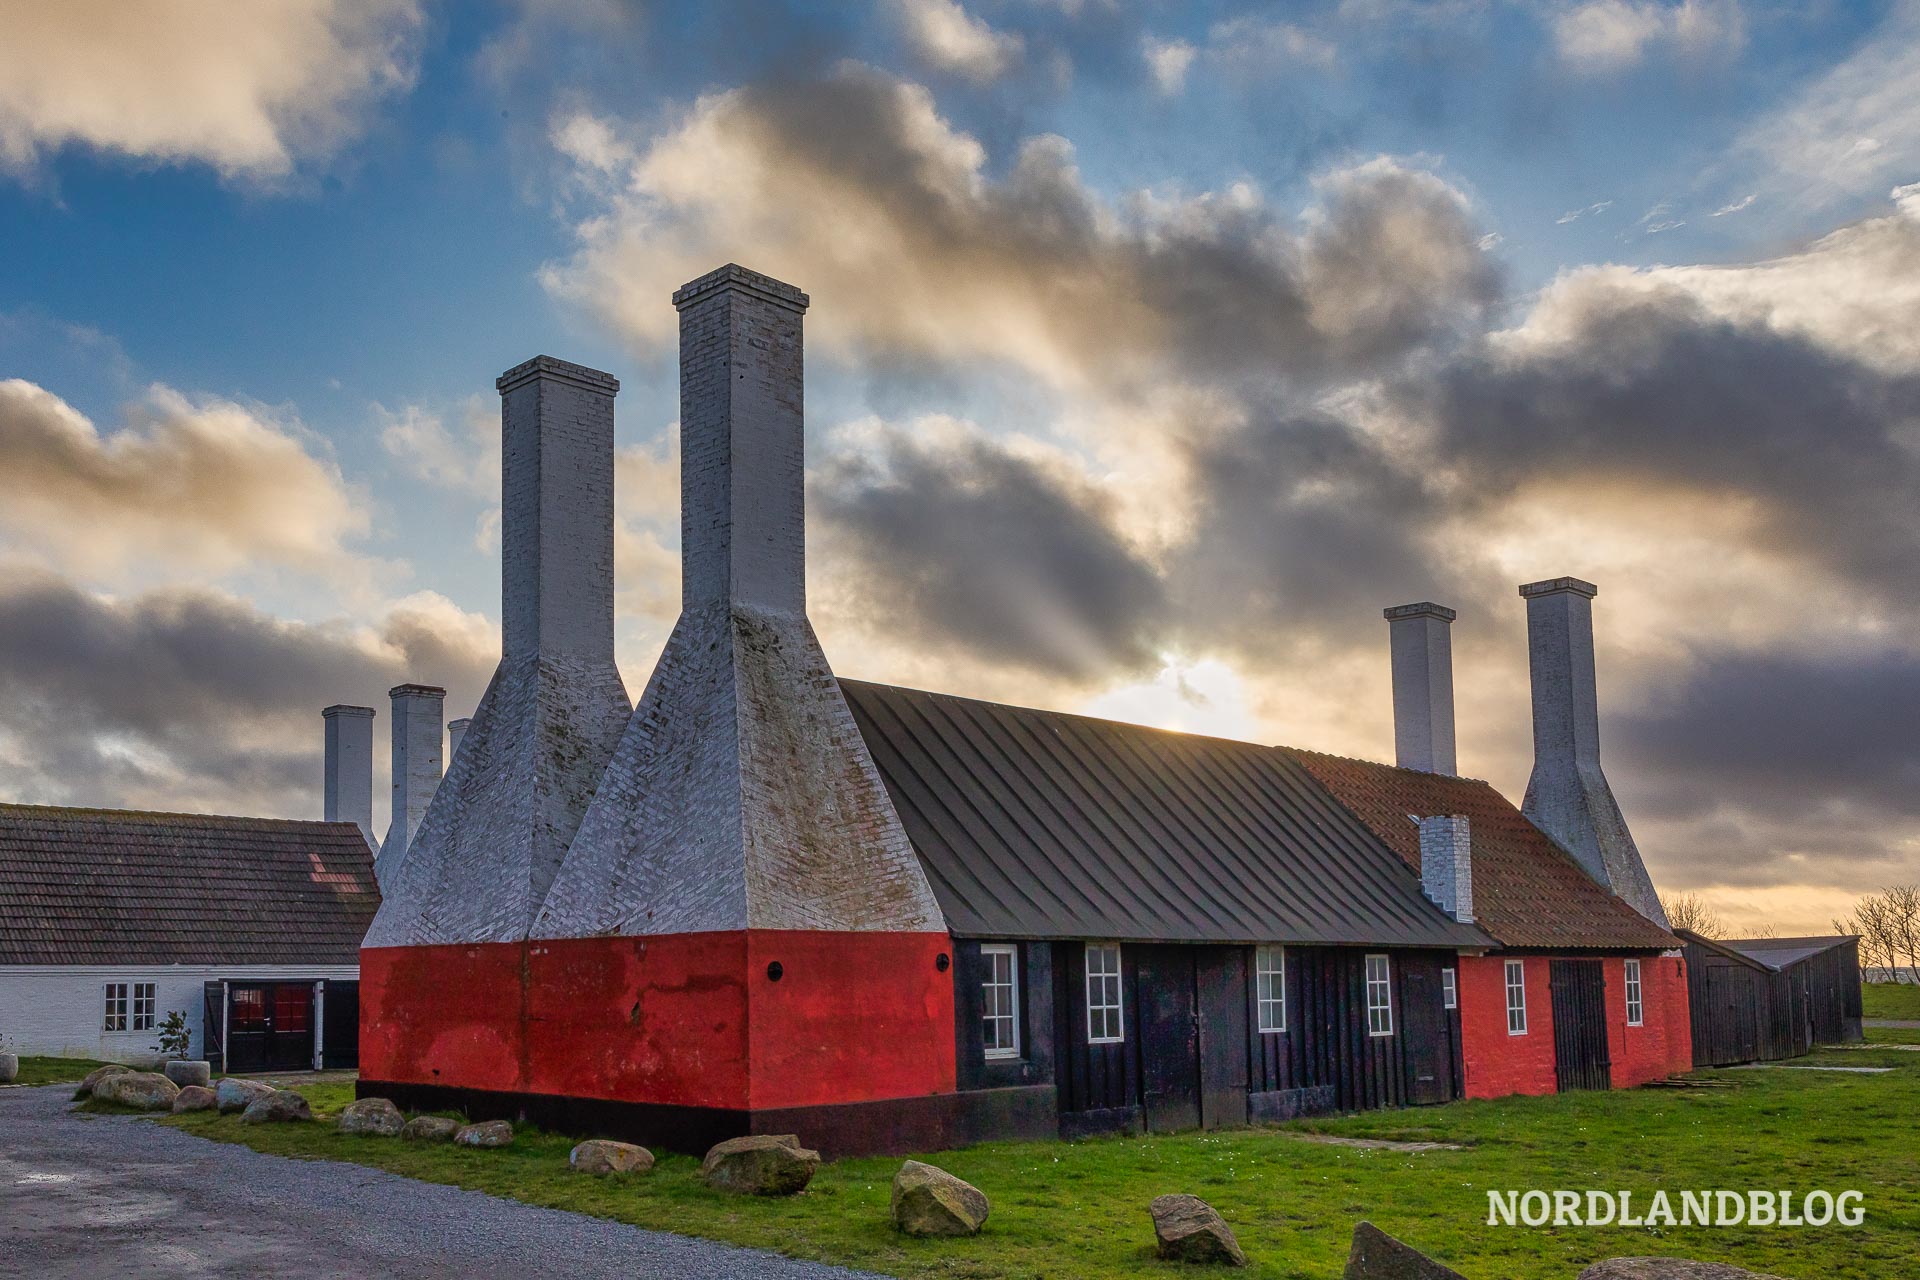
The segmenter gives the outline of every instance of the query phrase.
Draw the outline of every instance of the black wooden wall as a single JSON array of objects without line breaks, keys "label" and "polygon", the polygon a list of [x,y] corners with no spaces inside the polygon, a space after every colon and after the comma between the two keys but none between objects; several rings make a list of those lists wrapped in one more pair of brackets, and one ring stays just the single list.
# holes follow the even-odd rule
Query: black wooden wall
[{"label": "black wooden wall", "polygon": [[1813,955],[1774,973],[1694,942],[1684,948],[1688,973],[1694,1065],[1715,1066],[1784,1059],[1807,1053],[1817,1044],[1857,1041],[1862,1039],[1860,977],[1856,944],[1847,944]]},{"label": "black wooden wall", "polygon": [[954,943],[957,1088],[967,1090],[1050,1083],[1053,1079],[1055,1037],[1053,943],[1029,942],[1016,944],[1020,998],[1019,1002],[1021,1055],[1018,1059],[986,1061],[983,1054],[983,985],[985,974],[980,940],[959,939]]}]

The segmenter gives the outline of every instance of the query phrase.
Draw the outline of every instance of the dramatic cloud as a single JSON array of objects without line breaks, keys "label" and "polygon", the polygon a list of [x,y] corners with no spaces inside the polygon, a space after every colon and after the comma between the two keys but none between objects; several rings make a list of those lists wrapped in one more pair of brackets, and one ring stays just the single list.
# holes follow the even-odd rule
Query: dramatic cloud
[{"label": "dramatic cloud", "polygon": [[44,153],[74,143],[153,162],[204,162],[230,178],[283,179],[304,159],[327,157],[359,132],[370,104],[384,95],[412,86],[416,44],[424,19],[415,0],[280,0],[263,4],[124,4],[109,0],[65,0],[10,7],[0,51],[0,165],[29,166]]},{"label": "dramatic cloud", "polygon": [[983,85],[1003,77],[1019,63],[1026,50],[1020,35],[997,31],[953,0],[893,0],[892,7],[913,53],[927,65]]},{"label": "dramatic cloud", "polygon": [[375,413],[385,422],[380,435],[383,448],[419,478],[437,486],[498,502],[501,487],[501,438],[498,405],[487,403],[491,397],[470,396],[458,407],[456,426],[450,429],[442,415],[412,404],[395,411],[375,406]]},{"label": "dramatic cloud", "polygon": [[1687,55],[1736,50],[1744,41],[1744,19],[1737,0],[1599,0],[1584,0],[1563,10],[1553,21],[1553,36],[1562,61],[1576,70],[1596,74],[1615,73],[1638,63],[1654,49],[1665,46]]},{"label": "dramatic cloud", "polygon": [[107,435],[62,399],[27,381],[0,380],[0,473],[8,478],[7,498],[0,506],[0,527],[18,547],[33,549],[50,561],[91,575],[119,575],[137,566],[157,564],[216,575],[264,564],[338,576],[366,569],[345,544],[369,531],[364,504],[297,422],[230,401],[187,395],[157,384],[130,410],[125,427]]}]

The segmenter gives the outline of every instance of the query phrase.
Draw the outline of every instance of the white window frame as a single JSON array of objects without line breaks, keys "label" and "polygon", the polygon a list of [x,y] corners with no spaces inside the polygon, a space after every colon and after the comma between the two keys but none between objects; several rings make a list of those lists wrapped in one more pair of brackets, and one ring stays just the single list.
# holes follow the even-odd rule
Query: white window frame
[{"label": "white window frame", "polygon": [[[989,1061],[1019,1059],[1021,1052],[1020,1009],[1020,980],[1018,947],[1013,944],[983,944],[979,950],[985,967],[981,983],[982,997],[983,1046],[985,1042],[984,1029],[997,1023],[1006,1025],[1007,1033],[1000,1044],[984,1046],[983,1057]],[[1001,1011],[995,998],[995,992],[1004,993],[1005,1009]],[[1005,981],[1000,978],[999,963],[1003,958],[1005,962]]]},{"label": "white window frame", "polygon": [[1365,973],[1369,1036],[1376,1038],[1387,1037],[1393,1034],[1391,965],[1388,955],[1376,953],[1365,956]]},{"label": "white window frame", "polygon": [[1508,959],[1504,966],[1508,1029],[1509,1036],[1523,1036],[1528,1034],[1528,1024],[1524,960]]},{"label": "white window frame", "polygon": [[125,1033],[128,1029],[131,999],[131,983],[122,981],[104,983],[102,1029],[104,1033]]},{"label": "white window frame", "polygon": [[1443,1009],[1454,1010],[1458,1008],[1458,993],[1456,968],[1452,967],[1443,967],[1441,971],[1443,1005]]},{"label": "white window frame", "polygon": [[1627,1022],[1629,1026],[1642,1026],[1644,1021],[1644,1006],[1641,964],[1640,959],[1630,958],[1625,961],[1625,987]]},{"label": "white window frame", "polygon": [[1089,1044],[1111,1044],[1125,1042],[1123,971],[1120,944],[1088,942],[1085,946],[1087,1025]]},{"label": "white window frame", "polygon": [[1286,949],[1279,945],[1262,945],[1255,948],[1256,996],[1257,1025],[1260,1033],[1284,1033],[1288,1030],[1286,994]]},{"label": "white window frame", "polygon": [[129,1027],[132,1032],[143,1032],[152,1031],[156,1024],[157,991],[155,982],[137,982],[131,983],[131,993]]}]

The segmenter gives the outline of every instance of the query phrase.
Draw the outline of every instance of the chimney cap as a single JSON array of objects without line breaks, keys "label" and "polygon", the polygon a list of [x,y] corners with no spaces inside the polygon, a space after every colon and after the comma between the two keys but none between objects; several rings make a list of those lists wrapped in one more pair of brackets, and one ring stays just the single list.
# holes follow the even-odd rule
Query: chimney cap
[{"label": "chimney cap", "polygon": [[1383,616],[1386,620],[1393,621],[1409,618],[1431,617],[1450,623],[1458,616],[1455,610],[1430,601],[1425,601],[1387,608],[1383,612]]},{"label": "chimney cap", "polygon": [[539,355],[504,372],[496,381],[496,390],[503,395],[535,379],[548,378],[570,383],[587,390],[600,392],[610,396],[618,392],[620,385],[617,379],[605,372],[545,355]]},{"label": "chimney cap", "polygon": [[472,717],[460,717],[452,720],[448,722],[448,728],[451,729],[472,724]]},{"label": "chimney cap", "polygon": [[1525,584],[1519,586],[1519,594],[1525,598],[1571,593],[1591,599],[1597,595],[1599,589],[1593,584],[1578,578],[1567,576]]},{"label": "chimney cap", "polygon": [[727,289],[739,290],[803,314],[810,304],[809,296],[799,288],[734,263],[728,263],[684,285],[671,296],[676,309],[683,309],[713,293]]},{"label": "chimney cap", "polygon": [[396,698],[406,696],[444,698],[446,690],[441,687],[416,683],[404,683],[393,687],[388,691],[390,697]]},{"label": "chimney cap", "polygon": [[347,704],[336,704],[323,708],[322,714],[324,718],[333,718],[337,716],[344,716],[373,717],[376,713],[374,708]]}]

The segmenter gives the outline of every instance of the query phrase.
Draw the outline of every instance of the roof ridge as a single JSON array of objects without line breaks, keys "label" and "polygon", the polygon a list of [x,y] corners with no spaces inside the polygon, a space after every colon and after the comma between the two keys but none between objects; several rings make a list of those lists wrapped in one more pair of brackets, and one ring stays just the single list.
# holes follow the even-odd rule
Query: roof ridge
[{"label": "roof ridge", "polygon": [[1496,790],[1489,780],[1465,775],[1441,773],[1412,769],[1395,764],[1286,744],[1273,744],[1273,749],[1303,756],[1311,756],[1337,762],[1379,769],[1420,779],[1431,779],[1446,783],[1468,783]]},{"label": "roof ridge", "polygon": [[282,818],[248,815],[212,814],[179,811],[120,808],[105,806],[70,806],[6,802],[0,802],[0,816],[86,817],[128,821],[147,820],[187,821],[204,823],[243,824],[258,826],[352,828],[357,832],[357,824],[349,820]]}]

